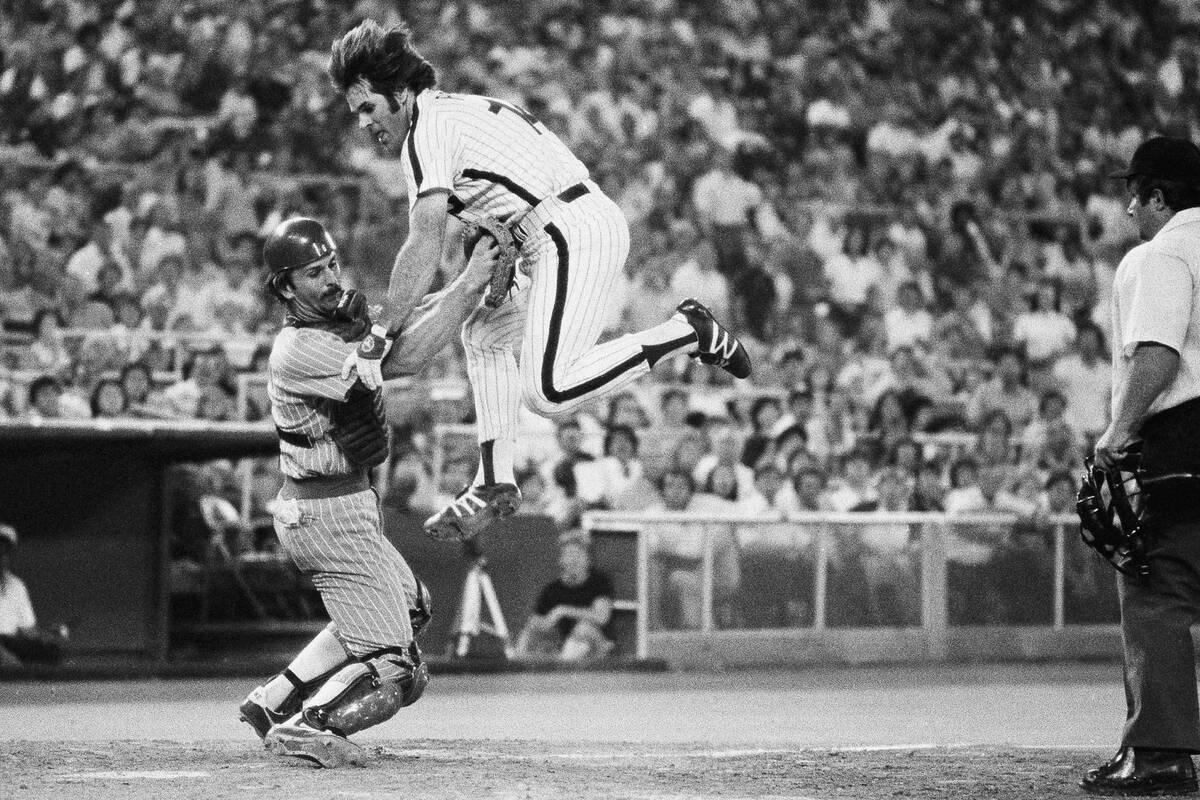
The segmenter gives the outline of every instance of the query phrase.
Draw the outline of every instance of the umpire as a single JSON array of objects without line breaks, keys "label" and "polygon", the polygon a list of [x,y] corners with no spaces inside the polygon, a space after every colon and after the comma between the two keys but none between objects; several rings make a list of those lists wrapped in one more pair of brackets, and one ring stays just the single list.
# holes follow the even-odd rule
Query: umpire
[{"label": "umpire", "polygon": [[[1200,149],[1186,139],[1156,136],[1137,147],[1128,169],[1114,177],[1126,179],[1131,198],[1127,211],[1143,241],[1126,255],[1115,274],[1112,305],[1113,339],[1112,421],[1095,445],[1096,465],[1110,470],[1138,439],[1142,442],[1142,475],[1151,478],[1172,473],[1200,473]],[[1150,575],[1140,579],[1120,573],[1118,583],[1123,641],[1127,718],[1118,754],[1079,781],[1088,793],[1117,796],[1186,794],[1198,791],[1191,754],[1200,752],[1200,732],[1195,659],[1190,627],[1200,611],[1200,495],[1193,482],[1172,490],[1159,481],[1148,494],[1140,529],[1147,533],[1145,555]]]}]

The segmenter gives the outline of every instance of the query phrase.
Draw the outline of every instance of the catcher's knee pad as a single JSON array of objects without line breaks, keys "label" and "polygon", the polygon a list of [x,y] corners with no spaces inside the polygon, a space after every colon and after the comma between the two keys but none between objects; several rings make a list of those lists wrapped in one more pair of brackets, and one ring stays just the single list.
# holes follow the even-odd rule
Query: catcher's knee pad
[{"label": "catcher's knee pad", "polygon": [[414,638],[423,630],[432,618],[432,597],[428,589],[421,580],[417,577],[415,604],[409,611],[411,628]]},{"label": "catcher's knee pad", "polygon": [[402,708],[415,702],[423,692],[429,678],[426,664],[415,665],[406,651],[389,650],[343,668],[331,677],[321,689],[304,703],[302,714],[305,720],[312,726],[346,736],[381,723],[392,717]]}]

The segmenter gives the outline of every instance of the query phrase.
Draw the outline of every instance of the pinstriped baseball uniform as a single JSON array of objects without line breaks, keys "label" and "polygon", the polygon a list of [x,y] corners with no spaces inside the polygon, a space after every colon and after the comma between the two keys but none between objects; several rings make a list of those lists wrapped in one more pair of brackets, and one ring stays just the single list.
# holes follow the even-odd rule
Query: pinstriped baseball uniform
[{"label": "pinstriped baseball uniform", "polygon": [[[412,638],[408,609],[416,604],[417,585],[411,569],[393,545],[383,535],[378,496],[370,489],[337,497],[294,500],[300,510],[300,521],[290,524],[277,512],[273,523],[278,537],[300,570],[310,575],[342,640],[352,655],[360,657],[386,647],[406,646]],[[354,468],[327,434],[331,407],[345,398],[355,381],[340,378],[342,363],[357,345],[320,328],[288,326],[277,336],[270,357],[268,390],[274,422],[283,433],[309,437],[311,448],[281,440],[281,468],[285,475],[298,479],[354,473]]]},{"label": "pinstriped baseball uniform", "polygon": [[523,242],[517,288],[498,309],[479,308],[463,327],[463,340],[475,398],[480,440],[516,438],[517,411],[522,398],[535,412],[545,415],[568,411],[646,374],[653,362],[644,348],[675,349],[695,342],[690,327],[676,321],[595,346],[604,326],[604,310],[629,251],[629,227],[620,209],[589,180],[587,169],[556,136],[521,108],[483,96],[451,94],[431,89],[417,94],[401,157],[411,201],[434,190],[449,190],[449,212],[468,218],[485,214],[514,225]]}]

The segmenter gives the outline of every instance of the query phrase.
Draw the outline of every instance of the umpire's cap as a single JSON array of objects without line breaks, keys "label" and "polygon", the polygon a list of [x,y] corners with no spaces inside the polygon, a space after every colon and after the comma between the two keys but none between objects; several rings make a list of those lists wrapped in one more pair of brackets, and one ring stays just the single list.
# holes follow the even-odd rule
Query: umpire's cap
[{"label": "umpire's cap", "polygon": [[1191,140],[1175,137],[1160,136],[1151,138],[1139,145],[1135,151],[1127,169],[1113,174],[1109,177],[1127,179],[1138,176],[1196,184],[1200,184],[1200,149]]}]

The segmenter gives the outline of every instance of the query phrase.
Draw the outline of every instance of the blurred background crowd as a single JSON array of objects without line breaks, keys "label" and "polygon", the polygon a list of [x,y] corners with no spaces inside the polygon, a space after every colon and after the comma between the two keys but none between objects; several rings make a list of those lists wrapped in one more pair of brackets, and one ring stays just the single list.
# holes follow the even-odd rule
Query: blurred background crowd
[{"label": "blurred background crowd", "polygon": [[[630,218],[634,244],[609,329],[644,328],[663,320],[685,296],[696,296],[743,336],[757,366],[750,386],[721,385],[722,374],[676,361],[635,390],[558,425],[531,418],[524,486],[527,506],[573,526],[583,508],[714,507],[750,512],[814,510],[1005,510],[1027,517],[1071,509],[1070,473],[1108,415],[1108,299],[1112,273],[1133,236],[1120,183],[1105,178],[1152,131],[1200,138],[1200,10],[1185,0],[781,0],[415,1],[403,11],[446,90],[488,94],[525,106],[569,144]],[[280,220],[299,213],[321,219],[342,248],[346,282],[379,297],[406,229],[406,202],[397,164],[359,133],[323,72],[330,41],[362,17],[398,22],[396,5],[375,0],[268,2],[0,0],[0,417],[261,419],[266,412],[261,373],[281,312],[261,292],[260,241]],[[434,426],[472,421],[459,345],[452,342],[422,381],[395,392],[392,502],[418,511],[434,507],[469,479],[474,455]],[[273,490],[270,464],[260,467],[264,498]]]}]

